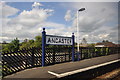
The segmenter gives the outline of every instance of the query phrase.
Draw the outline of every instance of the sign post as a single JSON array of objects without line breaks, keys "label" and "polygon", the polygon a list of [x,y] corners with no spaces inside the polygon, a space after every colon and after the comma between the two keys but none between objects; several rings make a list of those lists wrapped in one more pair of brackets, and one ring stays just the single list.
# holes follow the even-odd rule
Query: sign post
[{"label": "sign post", "polygon": [[43,28],[42,37],[42,66],[45,66],[45,43],[46,35],[45,28]]},{"label": "sign post", "polygon": [[43,28],[42,37],[42,66],[45,66],[45,47],[47,44],[52,45],[72,45],[72,61],[74,61],[74,43],[75,45],[74,40],[74,36],[75,38],[74,33],[72,33],[72,37],[68,37],[58,36],[50,35],[46,35],[45,28]]},{"label": "sign post", "polygon": [[74,48],[75,42],[74,44],[74,39],[75,37],[73,32],[72,34],[72,61],[74,61],[74,55],[75,51],[74,53]]}]

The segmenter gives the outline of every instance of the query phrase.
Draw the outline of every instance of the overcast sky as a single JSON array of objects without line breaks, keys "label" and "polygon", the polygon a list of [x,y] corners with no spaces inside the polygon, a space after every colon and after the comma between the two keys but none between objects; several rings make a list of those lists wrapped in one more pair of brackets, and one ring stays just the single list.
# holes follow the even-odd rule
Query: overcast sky
[{"label": "overcast sky", "polygon": [[0,9],[2,12],[1,16],[2,14],[2,35],[0,38],[1,41],[0,42],[5,41],[9,42],[15,38],[15,37],[19,37],[17,38],[22,41],[27,38],[28,39],[34,39],[34,37],[41,34],[43,26],[44,28],[45,26],[47,34],[51,35],[70,36],[71,36],[74,31],[76,37],[76,12],[78,9],[83,7],[87,9],[86,10],[81,12],[79,12],[79,27],[80,31],[79,34],[80,40],[84,38],[86,38],[87,42],[93,43],[96,42],[100,42],[103,40],[108,40],[117,43],[118,41],[118,3],[116,2],[5,2],[1,2],[0,5],[2,5],[2,7],[0,7]]}]

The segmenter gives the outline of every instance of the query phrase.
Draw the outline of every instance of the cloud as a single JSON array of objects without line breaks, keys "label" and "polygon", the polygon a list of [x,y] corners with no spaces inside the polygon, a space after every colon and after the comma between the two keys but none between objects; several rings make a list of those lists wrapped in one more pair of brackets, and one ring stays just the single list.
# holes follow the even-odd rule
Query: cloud
[{"label": "cloud", "polygon": [[[29,11],[24,10],[24,11],[20,13],[21,14],[17,16],[19,17],[17,17],[13,19],[12,19],[10,23],[15,24],[20,24],[26,27],[33,27],[37,24],[41,23],[46,20],[50,15],[51,17],[51,12],[52,14],[53,10],[47,9],[48,10],[44,9],[31,9],[33,10]],[[50,13],[50,14],[49,15],[49,13]]]},{"label": "cloud", "polygon": [[[37,25],[44,23],[49,16],[52,16],[53,12],[55,11],[51,9],[43,9],[43,8],[40,8],[40,9],[37,8],[38,9],[34,8],[32,10],[29,10],[29,11],[28,10],[24,10],[18,15],[16,17],[12,18],[7,17],[11,15],[15,15],[15,13],[17,13],[18,10],[12,7],[4,7],[4,9],[6,9],[6,10],[3,11],[4,14],[4,11],[7,12],[7,14],[6,14],[6,18],[4,18],[2,20],[3,25],[2,26],[4,26],[4,27],[2,27],[2,36],[3,36],[3,40],[7,40],[8,41],[8,40],[11,40],[11,38],[15,38],[16,37],[20,38],[21,41],[22,39],[29,38],[29,39],[34,38],[38,33],[41,33],[38,31],[38,29],[39,28]],[[7,12],[7,9],[6,8],[8,8],[9,10],[13,10],[13,13],[10,13],[9,11]],[[7,4],[4,4],[4,6],[9,6]],[[38,3],[36,3],[36,5],[38,5]],[[10,13],[9,15],[7,15],[8,13]],[[7,38],[4,38],[4,37],[7,37]],[[16,10],[16,12],[14,12]],[[35,3],[34,3],[35,4]],[[12,11],[11,12],[12,12]],[[9,39],[8,39],[9,38]]]},{"label": "cloud", "polygon": [[[20,9],[17,9],[13,7],[9,6],[4,2],[0,2],[0,7],[1,5],[0,9],[1,13],[0,11],[0,25],[1,23],[0,28],[1,28],[0,33],[1,34],[0,41],[1,42],[4,40],[11,40],[12,38],[5,36],[4,37],[4,33],[8,33],[3,31],[5,30],[7,30],[12,29],[6,26],[9,26],[8,23],[11,19],[7,17],[12,16],[13,16],[20,11],[18,10]],[[12,31],[11,32],[12,34]]]},{"label": "cloud", "polygon": [[[72,29],[70,32],[71,27],[67,27],[66,25],[58,23],[52,22],[44,22],[38,25],[40,31],[42,32],[42,28],[44,27],[45,29],[46,27],[46,33],[49,34],[54,35],[67,36],[71,36],[72,32],[71,33]],[[39,26],[43,26],[41,27]]]},{"label": "cloud", "polygon": [[1,13],[0,15],[2,15],[3,18],[6,17],[11,16],[15,14],[20,10],[13,7],[6,5],[6,3],[4,2],[0,2],[0,6],[1,4],[2,6],[0,9],[1,12],[2,10],[2,14]]},{"label": "cloud", "polygon": [[[82,33],[81,31],[80,38],[80,39],[85,38],[86,38],[88,42],[99,42],[103,40],[108,40],[114,42],[116,42],[117,44],[118,40],[118,31],[117,26],[112,27],[108,26],[103,26],[98,29],[92,32],[88,33]],[[87,36],[84,35],[89,35]]]},{"label": "cloud", "polygon": [[[79,12],[79,27],[80,33],[79,31],[80,37],[79,35],[80,39],[80,40],[85,37],[86,39],[87,37],[88,42],[95,42],[102,41],[104,39],[110,40],[111,41],[118,42],[118,29],[114,30],[113,28],[118,28],[118,26],[116,26],[118,23],[118,9],[117,2],[112,3],[108,2],[107,3],[101,2],[97,3],[99,2],[84,2],[80,3],[71,3],[67,5],[65,4],[61,4],[65,6],[64,7],[70,8],[72,11],[70,12],[74,12],[74,14],[76,14],[74,10],[75,10],[77,11],[79,8],[84,7],[86,8],[86,10],[81,12]],[[77,23],[76,19],[76,15],[75,15],[73,21],[72,25],[75,29],[72,31],[76,32],[76,21]],[[85,36],[88,35],[90,36]]]},{"label": "cloud", "polygon": [[34,2],[35,3],[31,6],[33,7],[37,7],[42,6],[44,5],[38,2]]},{"label": "cloud", "polygon": [[[6,7],[3,9],[8,8],[8,13],[6,9],[5,12],[7,12],[5,18],[2,21],[4,27],[3,28],[2,34],[3,36],[3,40],[10,40],[16,37],[17,37],[21,40],[26,39],[24,38],[32,39],[37,35],[41,33],[42,32],[42,28],[45,27],[46,29],[47,34],[58,35],[67,36],[71,36],[71,32],[75,32],[75,38],[76,36],[76,12],[79,7],[85,7],[86,9],[85,11],[79,12],[79,25],[80,33],[79,31],[80,36],[79,36],[81,41],[83,37],[84,39],[85,37],[88,42],[99,42],[103,40],[104,39],[116,42],[118,41],[118,26],[116,25],[117,23],[117,7],[116,3],[90,3],[86,2],[88,3],[70,3],[66,5],[66,2],[65,5],[60,7],[63,8],[66,6],[68,10],[66,12],[64,17],[65,21],[72,21],[72,25],[67,25],[54,22],[50,21],[48,21],[48,19],[50,16],[54,16],[54,12],[56,12],[55,10],[46,8],[47,9],[41,8],[43,7],[39,8],[39,7],[44,5],[40,3],[35,3],[31,6],[35,5],[34,6],[31,10],[23,10],[20,14],[13,18],[9,18],[8,16],[16,15],[16,14],[19,10],[10,6],[8,7]],[[4,4],[4,6],[9,6],[6,4]],[[9,11],[10,9],[14,12],[10,11]],[[58,2],[57,4],[59,4]],[[35,7],[36,6],[38,7]]]},{"label": "cloud", "polygon": [[71,19],[71,10],[68,10],[66,13],[65,18],[64,16],[65,21],[70,21]]},{"label": "cloud", "polygon": [[108,37],[109,34],[100,34],[97,36],[101,39],[102,37],[103,39],[107,37]]}]

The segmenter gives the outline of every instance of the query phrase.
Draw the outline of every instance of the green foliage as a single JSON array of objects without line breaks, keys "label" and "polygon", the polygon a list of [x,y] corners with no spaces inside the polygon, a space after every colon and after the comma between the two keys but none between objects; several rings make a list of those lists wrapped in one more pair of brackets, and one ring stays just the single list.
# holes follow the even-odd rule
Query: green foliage
[{"label": "green foliage", "polygon": [[105,41],[106,40],[101,41],[104,43]]},{"label": "green foliage", "polygon": [[27,42],[22,42],[20,48],[20,49],[25,48],[34,47],[34,40],[30,40]]},{"label": "green foliage", "polygon": [[28,48],[30,45],[29,46],[28,42],[22,42],[20,48],[20,49],[24,48]]},{"label": "green foliage", "polygon": [[110,42],[108,40],[104,40],[101,42],[105,43],[106,42]]},{"label": "green foliage", "polygon": [[36,35],[35,40],[29,40],[28,42],[26,41],[22,42],[20,48],[20,49],[24,48],[35,47],[41,47],[42,43],[42,37],[41,36],[37,36]]},{"label": "green foliage", "polygon": [[95,47],[95,44],[88,44],[88,47]]},{"label": "green foliage", "polygon": [[35,47],[41,47],[42,45],[42,37],[40,36],[36,36],[35,39]]},{"label": "green foliage", "polygon": [[6,44],[6,41],[3,41],[4,44]]},{"label": "green foliage", "polygon": [[2,51],[4,52],[9,51],[9,45],[7,43],[6,45],[2,45]]},{"label": "green foliage", "polygon": [[9,50],[14,51],[20,50],[19,49],[19,44],[20,46],[19,41],[17,38],[11,41],[11,42],[7,44],[2,46],[2,51],[6,52],[4,51],[11,51]]},{"label": "green foliage", "polygon": [[40,36],[36,36],[35,39],[35,41],[40,42],[38,41],[42,41],[42,37]]},{"label": "green foliage", "polygon": [[24,42],[20,43],[19,44],[19,40],[17,38],[12,41],[9,43],[2,46],[2,50],[3,52],[10,51],[16,51],[20,49],[32,47],[41,47],[42,45],[42,37],[41,36],[37,36],[36,35],[35,40],[25,40]]},{"label": "green foliage", "polygon": [[10,44],[11,50],[16,51],[19,49],[19,40],[17,38],[15,39],[10,43],[11,45]]}]

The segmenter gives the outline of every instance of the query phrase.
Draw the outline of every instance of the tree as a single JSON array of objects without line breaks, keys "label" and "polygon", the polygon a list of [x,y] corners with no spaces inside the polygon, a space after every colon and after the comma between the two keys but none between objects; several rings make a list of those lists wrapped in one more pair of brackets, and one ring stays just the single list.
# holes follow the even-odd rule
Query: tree
[{"label": "tree", "polygon": [[7,43],[6,45],[2,45],[2,51],[4,52],[9,51],[9,45]]},{"label": "tree", "polygon": [[27,43],[29,42],[22,42],[20,48],[21,49],[30,47],[31,46]]},{"label": "tree", "polygon": [[3,44],[6,44],[6,41],[3,41]]},{"label": "tree", "polygon": [[36,36],[35,39],[35,46],[37,47],[41,47],[42,45],[42,37],[40,36]]},{"label": "tree", "polygon": [[34,42],[33,38],[32,40],[29,40],[30,45],[31,44],[35,43]]},{"label": "tree", "polygon": [[28,42],[28,39],[25,39],[24,42]]},{"label": "tree", "polygon": [[93,43],[91,44],[89,44],[88,47],[95,47],[95,44]]},{"label": "tree", "polygon": [[12,49],[11,50],[15,51],[19,50],[19,41],[17,37],[16,39],[14,39],[9,45],[11,46],[8,46]]},{"label": "tree", "polygon": [[28,42],[30,46],[31,47],[35,47],[34,43],[35,45],[34,41],[35,42],[32,38],[32,40],[28,40],[30,41]]},{"label": "tree", "polygon": [[103,40],[102,42],[104,43],[105,42],[110,42],[107,40]]},{"label": "tree", "polygon": [[83,37],[82,44],[87,44],[87,40],[84,38]]},{"label": "tree", "polygon": [[26,40],[28,41],[24,40],[25,41],[21,43],[20,49],[24,48],[35,47],[41,47],[42,43],[42,37],[40,36],[36,36],[34,41],[33,39],[31,40]]},{"label": "tree", "polygon": [[17,38],[13,40],[9,43],[3,46],[2,51],[11,51],[9,50],[14,51],[18,51],[19,49],[19,42],[18,38]]},{"label": "tree", "polygon": [[105,42],[105,40],[101,41],[104,42]]},{"label": "tree", "polygon": [[25,41],[21,43],[20,49],[25,48],[34,47],[34,40],[28,40],[26,43]]},{"label": "tree", "polygon": [[106,42],[109,42],[107,39]]}]

